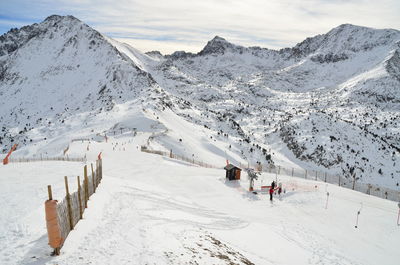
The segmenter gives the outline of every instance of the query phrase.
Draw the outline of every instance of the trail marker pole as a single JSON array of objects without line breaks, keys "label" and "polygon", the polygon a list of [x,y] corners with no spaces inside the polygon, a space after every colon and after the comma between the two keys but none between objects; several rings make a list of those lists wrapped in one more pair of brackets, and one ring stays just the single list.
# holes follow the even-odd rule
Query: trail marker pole
[{"label": "trail marker pole", "polygon": [[397,223],[398,227],[400,225],[399,220],[400,222],[400,202],[398,203],[399,211],[398,216]]},{"label": "trail marker pole", "polygon": [[328,191],[326,194],[327,196],[325,209],[327,209],[328,205],[329,193]]},{"label": "trail marker pole", "polygon": [[357,211],[357,216],[356,221],[355,228],[358,228],[358,221],[361,210],[363,206],[363,205],[361,202],[361,206],[358,212]]}]

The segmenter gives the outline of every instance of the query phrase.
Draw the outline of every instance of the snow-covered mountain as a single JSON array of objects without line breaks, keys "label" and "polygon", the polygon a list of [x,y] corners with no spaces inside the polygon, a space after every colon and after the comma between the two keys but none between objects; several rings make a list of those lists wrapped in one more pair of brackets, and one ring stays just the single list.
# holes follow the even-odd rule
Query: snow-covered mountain
[{"label": "snow-covered mountain", "polygon": [[[11,30],[1,37],[0,48],[0,83],[0,95],[1,111],[0,122],[2,129],[0,140],[3,152],[10,147],[11,142],[16,142],[21,145],[31,142],[37,142],[50,137],[60,134],[60,130],[68,131],[71,126],[68,122],[68,118],[89,113],[90,119],[94,117],[99,113],[113,109],[116,105],[127,101],[138,100],[145,90],[154,90],[157,86],[149,73],[143,70],[141,66],[116,49],[106,38],[77,19],[73,17],[50,16],[42,23]],[[84,122],[75,126],[85,126]]]},{"label": "snow-covered mountain", "polygon": [[[130,46],[116,41],[102,35],[72,16],[51,16],[41,23],[12,30],[0,37],[0,145],[4,153],[15,141],[22,145],[38,145],[37,152],[61,152],[72,138],[87,137],[121,128],[154,131],[153,144],[159,148],[172,149],[188,156],[195,156],[209,162],[227,156],[231,161],[238,162],[288,164],[308,169],[316,169],[349,177],[352,167],[360,181],[384,185],[393,188],[399,185],[400,131],[400,32],[392,29],[374,29],[346,24],[333,29],[327,33],[306,39],[292,48],[273,50],[257,47],[245,47],[233,44],[218,36],[208,42],[198,54],[180,51],[164,56],[155,51],[144,54]],[[142,119],[154,120],[150,128],[139,128]],[[190,143],[201,141],[205,147],[202,151]],[[190,136],[191,131],[198,132]]]}]

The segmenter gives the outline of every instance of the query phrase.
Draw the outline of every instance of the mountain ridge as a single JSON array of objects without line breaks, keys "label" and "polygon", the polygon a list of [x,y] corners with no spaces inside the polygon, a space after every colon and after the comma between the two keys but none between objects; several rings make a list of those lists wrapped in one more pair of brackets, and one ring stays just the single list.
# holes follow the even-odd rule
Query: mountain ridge
[{"label": "mountain ridge", "polygon": [[[219,154],[225,153],[238,163],[250,162],[271,165],[282,163],[293,163],[304,168],[333,172],[351,178],[350,172],[356,172],[357,177],[363,181],[391,186],[398,184],[400,135],[399,128],[400,112],[398,30],[378,30],[346,24],[333,29],[327,33],[308,38],[293,47],[279,50],[235,45],[218,36],[209,41],[198,54],[179,52],[163,56],[158,52],[144,54],[134,48],[106,37],[75,18],[53,15],[41,23],[10,31],[0,37],[0,95],[0,144],[4,153],[15,141],[23,145],[38,145],[37,152],[44,152],[50,138],[55,153],[65,147],[70,139],[78,136],[67,134],[74,128],[80,128],[78,137],[88,137],[97,133],[108,133],[113,128],[130,128],[125,121],[142,117],[154,120],[157,146],[169,150],[172,146],[188,157],[195,154],[196,150],[190,150],[190,142],[178,141],[185,137],[176,132],[172,121],[161,120],[163,112],[170,111],[187,126],[204,126],[204,138],[209,138],[210,149]],[[215,140],[230,144],[223,151],[213,145]],[[159,128],[165,128],[165,133],[160,133]]]}]

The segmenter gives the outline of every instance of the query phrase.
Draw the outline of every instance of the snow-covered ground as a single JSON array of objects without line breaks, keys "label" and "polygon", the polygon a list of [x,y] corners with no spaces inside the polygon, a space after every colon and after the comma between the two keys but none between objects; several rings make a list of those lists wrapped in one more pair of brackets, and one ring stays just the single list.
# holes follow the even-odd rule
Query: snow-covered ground
[{"label": "snow-covered ground", "polygon": [[[302,170],[316,170],[349,178],[353,169],[358,183],[369,183],[399,190],[400,126],[399,99],[400,69],[399,30],[378,30],[351,25],[342,25],[325,34],[306,39],[294,47],[276,51],[256,47],[248,48],[233,44],[216,36],[197,54],[178,52],[165,57],[156,52],[144,54],[134,48],[106,37],[72,16],[63,17],[54,15],[42,22],[5,33],[0,41],[0,158],[4,157],[14,143],[20,144],[11,157],[61,156],[67,148],[69,157],[85,157],[92,163],[102,150],[104,161],[104,180],[91,199],[84,218],[68,238],[59,257],[50,257],[47,244],[43,205],[47,195],[46,185],[52,184],[55,199],[64,197],[63,176],[68,176],[71,183],[76,183],[76,175],[82,175],[83,163],[61,162],[14,163],[0,167],[0,264],[328,264],[399,264],[400,227],[396,223],[398,209],[396,203],[334,186],[283,176],[279,178],[288,192],[271,204],[266,195],[249,193],[245,172],[240,182],[226,182],[224,170],[201,168],[160,156],[140,152],[140,146],[166,151],[222,167],[227,159],[233,163],[255,165],[257,161],[265,167],[272,164]],[[256,190],[270,183],[277,176],[265,173],[256,184]],[[354,228],[358,211],[360,211],[358,228]],[[326,208],[327,191],[331,195]],[[105,135],[111,140],[106,144]]]},{"label": "snow-covered ground", "polygon": [[[103,180],[95,194],[91,197],[83,218],[69,235],[59,257],[49,257],[51,250],[47,244],[44,214],[44,202],[47,196],[47,184],[53,185],[53,196],[60,199],[64,196],[63,185],[63,175],[71,177],[70,183],[75,183],[75,177],[82,174],[83,163],[57,162],[15,163],[0,167],[0,264],[256,264],[399,264],[400,227],[396,225],[398,208],[396,203],[334,186],[306,180],[280,176],[279,180],[286,188],[286,193],[270,202],[266,194],[248,192],[248,182],[243,171],[241,182],[225,182],[225,170],[201,168],[160,156],[140,152],[138,145],[146,142],[151,133],[140,131],[136,137],[128,134],[110,138],[110,142],[92,142],[88,152],[86,142],[74,142],[70,147],[72,153],[86,153],[90,162],[95,158],[98,152],[103,151]],[[256,183],[256,191],[263,185],[267,185],[277,176],[264,173]],[[213,163],[223,166],[225,162],[222,156]],[[361,207],[358,228],[354,228],[357,214]],[[326,210],[327,191],[330,195]]]}]

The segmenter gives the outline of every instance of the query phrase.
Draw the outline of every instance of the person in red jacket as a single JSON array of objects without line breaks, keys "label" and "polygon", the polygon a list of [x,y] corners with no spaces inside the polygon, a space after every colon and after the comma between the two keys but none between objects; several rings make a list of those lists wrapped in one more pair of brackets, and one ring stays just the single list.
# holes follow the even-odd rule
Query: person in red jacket
[{"label": "person in red jacket", "polygon": [[270,198],[271,203],[273,199],[274,188],[271,186],[269,190]]}]

